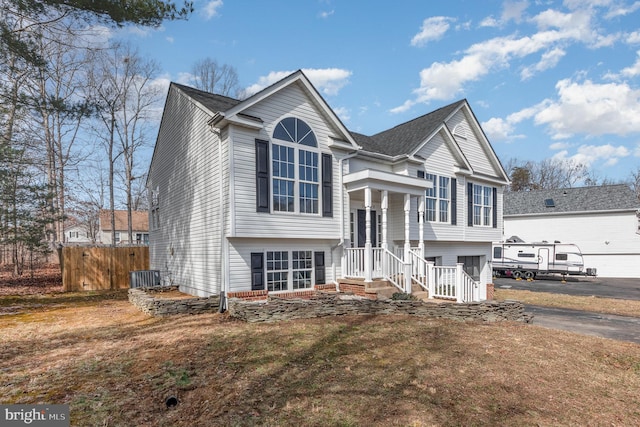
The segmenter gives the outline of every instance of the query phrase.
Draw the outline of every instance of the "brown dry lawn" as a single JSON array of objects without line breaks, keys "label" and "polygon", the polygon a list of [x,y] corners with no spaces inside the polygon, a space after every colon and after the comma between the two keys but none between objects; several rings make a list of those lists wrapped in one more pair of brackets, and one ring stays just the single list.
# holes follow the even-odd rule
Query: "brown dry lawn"
[{"label": "brown dry lawn", "polygon": [[495,289],[495,300],[517,300],[527,304],[551,307],[566,308],[593,312],[635,317],[640,317],[640,301],[634,300],[625,300],[609,298],[604,298],[592,296],[572,296],[564,294],[560,294],[543,292],[534,292],[526,290]]},{"label": "brown dry lawn", "polygon": [[[458,426],[560,426],[564,425],[619,426],[640,425],[640,345],[555,331],[519,323],[469,323],[402,316],[357,316],[294,321],[269,324],[245,324],[216,313],[158,319],[142,314],[127,302],[123,291],[113,293],[59,294],[0,298],[0,403],[46,403],[71,404],[72,425],[85,426]],[[166,409],[165,398],[177,395],[179,403],[174,409]]]}]

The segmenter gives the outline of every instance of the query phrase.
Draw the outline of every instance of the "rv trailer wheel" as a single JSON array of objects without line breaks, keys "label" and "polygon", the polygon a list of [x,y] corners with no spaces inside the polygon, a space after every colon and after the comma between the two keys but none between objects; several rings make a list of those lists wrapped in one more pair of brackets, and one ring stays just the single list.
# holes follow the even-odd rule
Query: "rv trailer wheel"
[{"label": "rv trailer wheel", "polygon": [[522,272],[518,270],[514,270],[516,271],[512,271],[512,277],[515,279],[521,279],[522,277]]},{"label": "rv trailer wheel", "polygon": [[524,274],[524,278],[528,280],[530,280],[534,278],[534,273],[531,271],[525,271]]}]

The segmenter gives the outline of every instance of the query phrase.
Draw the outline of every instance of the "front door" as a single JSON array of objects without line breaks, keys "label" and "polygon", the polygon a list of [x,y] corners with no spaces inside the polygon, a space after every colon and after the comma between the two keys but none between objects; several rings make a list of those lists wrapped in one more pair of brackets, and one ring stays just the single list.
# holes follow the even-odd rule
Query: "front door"
[{"label": "front door", "polygon": [[[357,212],[357,247],[364,247],[366,242],[366,210],[360,208]],[[377,247],[377,234],[376,230],[377,224],[377,220],[376,211],[372,210],[371,213],[371,237],[372,247]]]}]

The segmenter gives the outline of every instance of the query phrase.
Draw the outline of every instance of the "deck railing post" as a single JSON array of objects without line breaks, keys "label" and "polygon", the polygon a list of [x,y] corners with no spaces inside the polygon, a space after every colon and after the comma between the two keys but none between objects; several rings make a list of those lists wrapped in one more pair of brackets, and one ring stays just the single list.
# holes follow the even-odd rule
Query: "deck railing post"
[{"label": "deck railing post", "polygon": [[464,300],[464,294],[463,277],[463,263],[456,263],[456,275],[455,279],[456,287],[455,291],[456,293],[456,301],[461,304]]},{"label": "deck railing post", "polygon": [[409,262],[405,262],[404,265],[404,285],[405,291],[407,294],[411,294],[411,282],[412,264]]},{"label": "deck railing post", "polygon": [[434,298],[435,288],[435,274],[434,263],[432,262],[427,262],[427,274],[428,292],[428,296],[429,300]]}]

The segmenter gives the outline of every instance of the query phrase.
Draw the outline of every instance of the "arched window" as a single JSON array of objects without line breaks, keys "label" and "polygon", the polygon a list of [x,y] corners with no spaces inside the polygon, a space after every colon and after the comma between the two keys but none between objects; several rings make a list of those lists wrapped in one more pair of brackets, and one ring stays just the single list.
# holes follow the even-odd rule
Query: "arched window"
[{"label": "arched window", "polygon": [[272,146],[272,184],[273,210],[283,212],[296,212],[310,214],[319,214],[319,154],[315,135],[308,124],[298,118],[288,117],[279,122],[274,128]]}]

